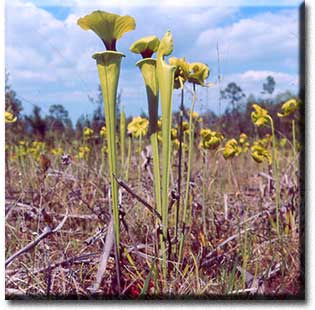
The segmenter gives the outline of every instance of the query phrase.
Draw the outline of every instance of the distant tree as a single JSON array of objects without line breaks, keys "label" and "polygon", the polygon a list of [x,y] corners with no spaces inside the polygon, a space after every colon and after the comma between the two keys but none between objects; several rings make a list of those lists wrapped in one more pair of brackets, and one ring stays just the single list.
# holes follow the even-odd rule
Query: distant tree
[{"label": "distant tree", "polygon": [[49,109],[49,114],[56,119],[57,119],[61,121],[66,121],[68,118],[69,113],[68,112],[64,107],[63,105],[59,104],[53,104],[55,105],[51,105]]},{"label": "distant tree", "polygon": [[47,129],[47,123],[43,117],[42,117],[40,112],[41,110],[39,106],[35,105],[33,109],[32,115],[26,116],[25,115],[25,119],[26,123],[30,129],[32,135],[42,140],[45,138],[45,134]]},{"label": "distant tree", "polygon": [[266,81],[267,82],[263,83],[263,92],[261,93],[266,93],[270,95],[274,92],[276,83],[273,77],[271,76],[267,76]]},{"label": "distant tree", "polygon": [[5,110],[12,112],[14,115],[18,117],[23,109],[21,101],[18,99],[17,98],[16,92],[12,89],[10,84],[9,83],[9,74],[7,71],[5,74]]},{"label": "distant tree", "polygon": [[72,123],[70,119],[69,120],[69,115],[68,111],[63,107],[65,106],[58,104],[54,104],[56,105],[51,105],[49,109],[49,114],[46,118],[47,127],[51,132],[53,135],[56,131],[60,136],[61,134],[66,137],[70,137],[73,133]]},{"label": "distant tree", "polygon": [[225,89],[220,91],[221,98],[227,100],[231,106],[233,111],[239,110],[241,106],[240,104],[242,99],[246,96],[240,86],[239,86],[234,82],[232,82],[228,84]]}]

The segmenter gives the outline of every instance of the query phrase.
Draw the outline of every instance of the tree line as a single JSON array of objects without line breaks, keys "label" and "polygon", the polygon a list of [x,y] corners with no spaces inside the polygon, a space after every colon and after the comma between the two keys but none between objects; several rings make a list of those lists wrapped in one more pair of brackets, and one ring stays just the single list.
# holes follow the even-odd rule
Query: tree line
[{"label": "tree line", "polygon": [[[5,110],[13,113],[18,119],[14,126],[10,126],[10,133],[6,131],[6,139],[9,133],[11,139],[17,141],[26,139],[30,137],[34,140],[44,141],[49,144],[53,145],[56,138],[71,141],[74,139],[81,139],[84,127],[88,127],[98,133],[105,124],[103,106],[103,101],[101,91],[99,86],[97,97],[88,99],[96,106],[92,116],[82,115],[74,125],[69,116],[69,112],[60,104],[54,104],[49,107],[49,111],[47,115],[43,115],[39,106],[34,105],[32,112],[28,115],[22,115],[23,107],[22,101],[19,98],[8,82],[8,74],[6,74],[5,97]],[[274,120],[276,130],[278,134],[291,138],[291,127],[290,120],[277,118],[277,113],[281,111],[281,105],[289,99],[296,96],[289,91],[284,92],[274,97],[272,96],[276,87],[276,82],[272,76],[268,76],[262,86],[261,97],[258,98],[251,94],[247,96],[243,91],[241,87],[234,82],[229,83],[225,88],[220,91],[220,100],[225,101],[227,108],[220,116],[209,110],[199,115],[203,118],[202,126],[208,128],[219,131],[227,138],[238,136],[241,133],[245,133],[249,136],[262,136],[270,130],[264,127],[258,128],[253,125],[251,121],[252,104],[256,103],[267,109]],[[121,101],[122,93],[120,92],[117,97],[117,113],[118,119],[120,114],[119,110]],[[179,111],[173,112],[173,123],[175,124],[179,118]],[[188,119],[188,113],[184,110],[184,118]],[[142,111],[141,116],[146,117],[146,113]],[[127,123],[131,121],[131,117],[127,117]]]}]

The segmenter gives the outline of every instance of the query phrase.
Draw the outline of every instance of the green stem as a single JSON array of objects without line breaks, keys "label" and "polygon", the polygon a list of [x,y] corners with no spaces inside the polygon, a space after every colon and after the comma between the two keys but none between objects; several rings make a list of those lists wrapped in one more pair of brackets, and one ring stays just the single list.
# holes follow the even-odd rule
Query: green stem
[{"label": "green stem", "polygon": [[129,136],[128,140],[128,144],[127,161],[127,165],[125,177],[126,182],[130,181],[129,180],[129,172],[131,161],[131,144],[132,140],[131,136]]},{"label": "green stem", "polygon": [[295,125],[295,121],[293,118],[292,123],[292,131],[293,147],[293,151],[294,163],[296,159],[296,134]]},{"label": "green stem", "polygon": [[124,110],[125,109],[122,109],[120,117],[120,141],[121,159],[121,172],[122,174],[125,168],[125,141],[126,123],[126,116]]},{"label": "green stem", "polygon": [[182,168],[182,154],[183,134],[183,120],[184,100],[184,89],[182,86],[181,91],[181,101],[180,110],[179,131],[179,141],[178,162],[178,179],[177,188],[178,196],[176,212],[175,227],[175,233],[176,239],[177,241],[178,233],[178,227],[179,215],[181,196],[181,188]]},{"label": "green stem", "polygon": [[138,162],[138,185],[140,189],[141,187],[141,158],[142,142],[142,135],[140,135],[138,143],[139,144],[138,147],[138,159],[139,157]]},{"label": "green stem", "polygon": [[195,84],[193,84],[193,97],[192,102],[191,111],[189,119],[189,139],[188,158],[188,162],[186,180],[185,198],[184,203],[183,213],[182,224],[182,228],[180,240],[179,251],[178,262],[181,263],[182,259],[184,241],[185,237],[185,233],[187,221],[187,212],[189,199],[191,170],[192,152],[194,140],[194,128],[192,119],[192,115],[193,113],[196,100]]},{"label": "green stem", "polygon": [[205,236],[207,236],[206,225],[206,187],[207,173],[206,162],[207,156],[207,152],[204,150],[202,150],[202,157],[203,155],[202,162],[202,173],[203,177],[202,184],[202,193],[203,205],[202,214],[203,228],[203,232]]},{"label": "green stem", "polygon": [[273,176],[275,180],[276,186],[276,226],[277,234],[280,239],[280,227],[279,218],[280,198],[280,186],[278,170],[278,164],[276,150],[276,138],[275,134],[274,123],[272,117],[268,115],[268,118],[270,121],[272,132],[272,138],[273,144],[272,151],[273,171]]}]

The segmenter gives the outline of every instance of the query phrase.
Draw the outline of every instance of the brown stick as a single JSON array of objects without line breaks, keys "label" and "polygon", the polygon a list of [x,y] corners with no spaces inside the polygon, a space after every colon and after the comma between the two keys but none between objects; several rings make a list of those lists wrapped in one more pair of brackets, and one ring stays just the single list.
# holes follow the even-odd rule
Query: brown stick
[{"label": "brown stick", "polygon": [[50,235],[60,230],[66,221],[68,217],[68,209],[65,216],[63,219],[56,228],[52,229],[51,227],[47,226],[45,227],[43,232],[38,237],[23,248],[18,251],[10,257],[5,261],[5,267],[6,267],[14,260],[21,255],[27,252],[31,249],[35,247],[40,241],[46,238]]},{"label": "brown stick", "polygon": [[117,183],[122,187],[130,194],[145,206],[151,213],[155,215],[161,220],[162,220],[162,216],[158,213],[158,211],[153,208],[150,204],[137,194],[123,181],[119,179],[113,174],[114,177]]}]

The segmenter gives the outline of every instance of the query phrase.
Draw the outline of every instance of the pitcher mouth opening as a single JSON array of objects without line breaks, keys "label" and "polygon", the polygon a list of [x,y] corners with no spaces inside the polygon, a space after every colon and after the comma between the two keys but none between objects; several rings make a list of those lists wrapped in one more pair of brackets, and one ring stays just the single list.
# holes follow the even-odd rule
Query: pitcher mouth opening
[{"label": "pitcher mouth opening", "polygon": [[107,50],[109,51],[98,52],[92,55],[92,58],[95,59],[100,58],[98,57],[109,56],[114,56],[127,57],[122,53],[117,51],[113,51]]},{"label": "pitcher mouth opening", "polygon": [[140,66],[145,63],[149,63],[156,64],[156,59],[154,58],[144,58],[140,60],[136,63],[137,68],[138,67],[142,67]]}]

